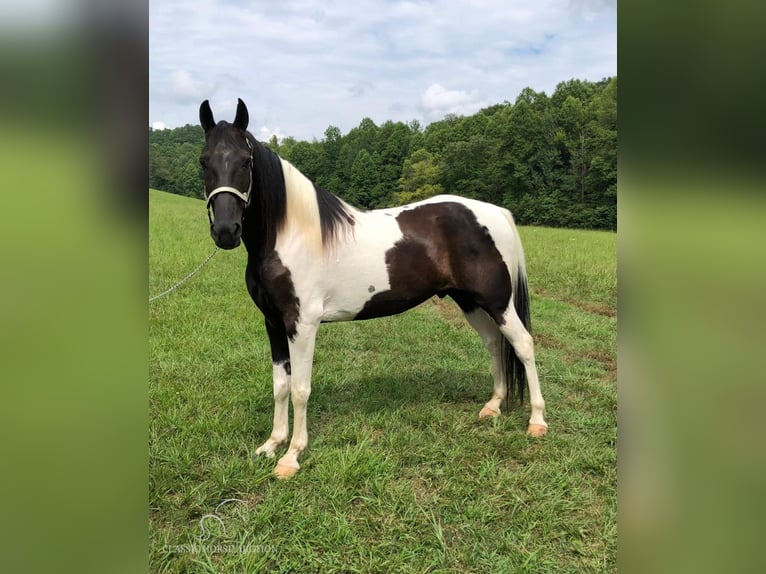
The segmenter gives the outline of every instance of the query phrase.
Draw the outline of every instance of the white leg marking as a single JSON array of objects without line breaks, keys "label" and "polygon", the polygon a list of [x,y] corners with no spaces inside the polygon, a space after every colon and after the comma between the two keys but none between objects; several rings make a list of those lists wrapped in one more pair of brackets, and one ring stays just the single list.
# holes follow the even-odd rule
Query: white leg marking
[{"label": "white leg marking", "polygon": [[271,435],[268,440],[255,451],[256,455],[263,454],[267,457],[271,458],[275,456],[276,449],[287,439],[289,431],[288,410],[288,397],[290,393],[291,381],[291,377],[285,369],[285,362],[273,363],[273,384],[274,408],[273,429]]},{"label": "white leg marking", "polygon": [[492,359],[492,368],[494,385],[492,398],[484,405],[479,414],[480,418],[499,416],[501,404],[506,397],[507,391],[505,377],[502,366],[501,345],[501,333],[496,323],[484,310],[477,309],[464,315],[469,323],[479,334]]},{"label": "white leg marking", "polygon": [[292,370],[291,385],[290,389],[293,407],[293,433],[291,442],[287,452],[281,457],[276,466],[275,473],[279,478],[288,478],[296,473],[300,468],[298,458],[308,445],[306,407],[311,391],[311,379],[316,332],[318,324],[300,323],[294,341],[290,341],[290,351]]},{"label": "white leg marking", "polygon": [[524,327],[512,306],[504,313],[505,325],[500,327],[501,332],[506,336],[512,345],[517,356],[523,363],[526,371],[531,409],[531,416],[529,421],[528,434],[539,436],[544,435],[548,426],[544,419],[545,403],[542,396],[535,362],[533,338]]}]

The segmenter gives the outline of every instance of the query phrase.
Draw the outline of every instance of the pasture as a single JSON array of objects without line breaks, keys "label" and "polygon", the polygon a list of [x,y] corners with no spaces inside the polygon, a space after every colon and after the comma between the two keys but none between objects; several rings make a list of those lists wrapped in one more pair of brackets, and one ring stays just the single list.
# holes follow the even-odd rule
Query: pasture
[{"label": "pasture", "polygon": [[[452,301],[436,299],[402,315],[369,321],[322,325],[317,338],[311,398],[308,405],[310,444],[295,478],[280,482],[272,476],[275,459],[254,458],[254,451],[270,434],[273,410],[270,351],[262,319],[244,288],[245,248],[219,252],[193,281],[149,305],[150,367],[150,565],[152,572],[557,572],[611,572],[616,570],[616,237],[614,233],[521,227],[532,299],[532,329],[550,433],[540,440],[525,436],[529,402],[494,420],[477,419],[492,386],[488,353]],[[213,249],[203,202],[150,190],[149,294],[158,294],[199,264]]]}]

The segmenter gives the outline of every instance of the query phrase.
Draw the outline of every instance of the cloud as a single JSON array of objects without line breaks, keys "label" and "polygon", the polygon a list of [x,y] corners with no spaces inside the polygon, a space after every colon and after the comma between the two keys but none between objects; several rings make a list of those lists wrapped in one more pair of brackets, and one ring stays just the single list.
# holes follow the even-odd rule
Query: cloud
[{"label": "cloud", "polygon": [[360,80],[350,87],[349,90],[350,94],[354,97],[361,97],[365,95],[370,89],[375,88],[371,81],[364,80]]},{"label": "cloud", "polygon": [[190,72],[183,70],[174,70],[170,76],[170,87],[171,93],[174,97],[184,101],[201,101],[210,89],[202,82],[193,78]]},{"label": "cloud", "polygon": [[164,130],[167,129],[167,125],[164,122],[160,121],[156,121],[151,124],[152,129],[158,131]]},{"label": "cloud", "polygon": [[[487,105],[514,100],[525,86],[551,94],[557,83],[574,78],[597,80],[616,73],[616,9],[614,0],[538,0],[449,2],[441,0],[398,0],[382,4],[371,0],[336,0],[319,4],[310,0],[284,0],[275,4],[240,0],[165,0],[149,3],[150,89],[150,115],[173,127],[196,122],[199,102],[209,98],[217,118],[232,118],[237,96],[247,101],[255,125],[279,125],[285,134],[301,139],[320,138],[328,125],[338,126],[345,134],[366,116],[380,122],[420,120],[424,124],[450,113],[470,114]],[[232,21],[241,33],[231,34]]]},{"label": "cloud", "polygon": [[268,142],[273,136],[277,137],[278,142],[281,142],[286,136],[279,127],[273,128],[273,129],[267,126],[261,126],[258,130],[254,132],[256,139],[262,142]]},{"label": "cloud", "polygon": [[421,96],[420,107],[427,116],[434,117],[440,117],[450,113],[455,114],[470,114],[475,112],[482,107],[483,103],[480,99],[478,94],[475,90],[470,92],[459,90],[450,90],[435,82],[429,86]]}]

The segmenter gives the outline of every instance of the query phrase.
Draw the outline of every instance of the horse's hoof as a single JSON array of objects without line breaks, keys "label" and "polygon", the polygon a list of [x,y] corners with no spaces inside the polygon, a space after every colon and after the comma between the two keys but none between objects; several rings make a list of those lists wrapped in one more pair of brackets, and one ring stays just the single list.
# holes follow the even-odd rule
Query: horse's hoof
[{"label": "horse's hoof", "polygon": [[543,436],[547,434],[547,425],[533,424],[529,424],[527,431],[527,435],[534,437],[539,437]]},{"label": "horse's hoof", "polygon": [[280,462],[275,466],[274,473],[278,479],[287,479],[291,477],[296,474],[300,467],[298,466],[290,466],[286,464]]},{"label": "horse's hoof", "polygon": [[265,456],[267,458],[275,458],[275,450],[264,445],[264,446],[258,448],[255,452],[255,458],[261,455]]},{"label": "horse's hoof", "polygon": [[498,410],[492,409],[486,406],[484,406],[481,410],[479,414],[479,418],[481,419],[489,417],[496,418],[501,414]]}]

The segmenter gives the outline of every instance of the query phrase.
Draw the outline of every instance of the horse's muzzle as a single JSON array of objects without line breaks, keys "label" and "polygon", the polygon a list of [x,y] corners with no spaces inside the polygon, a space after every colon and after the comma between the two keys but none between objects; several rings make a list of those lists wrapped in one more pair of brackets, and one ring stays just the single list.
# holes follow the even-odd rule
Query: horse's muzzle
[{"label": "horse's muzzle", "polygon": [[211,226],[211,236],[217,246],[222,249],[228,250],[233,249],[240,245],[241,241],[241,237],[242,227],[240,223],[233,222],[231,223],[224,223],[218,224],[214,222]]}]

